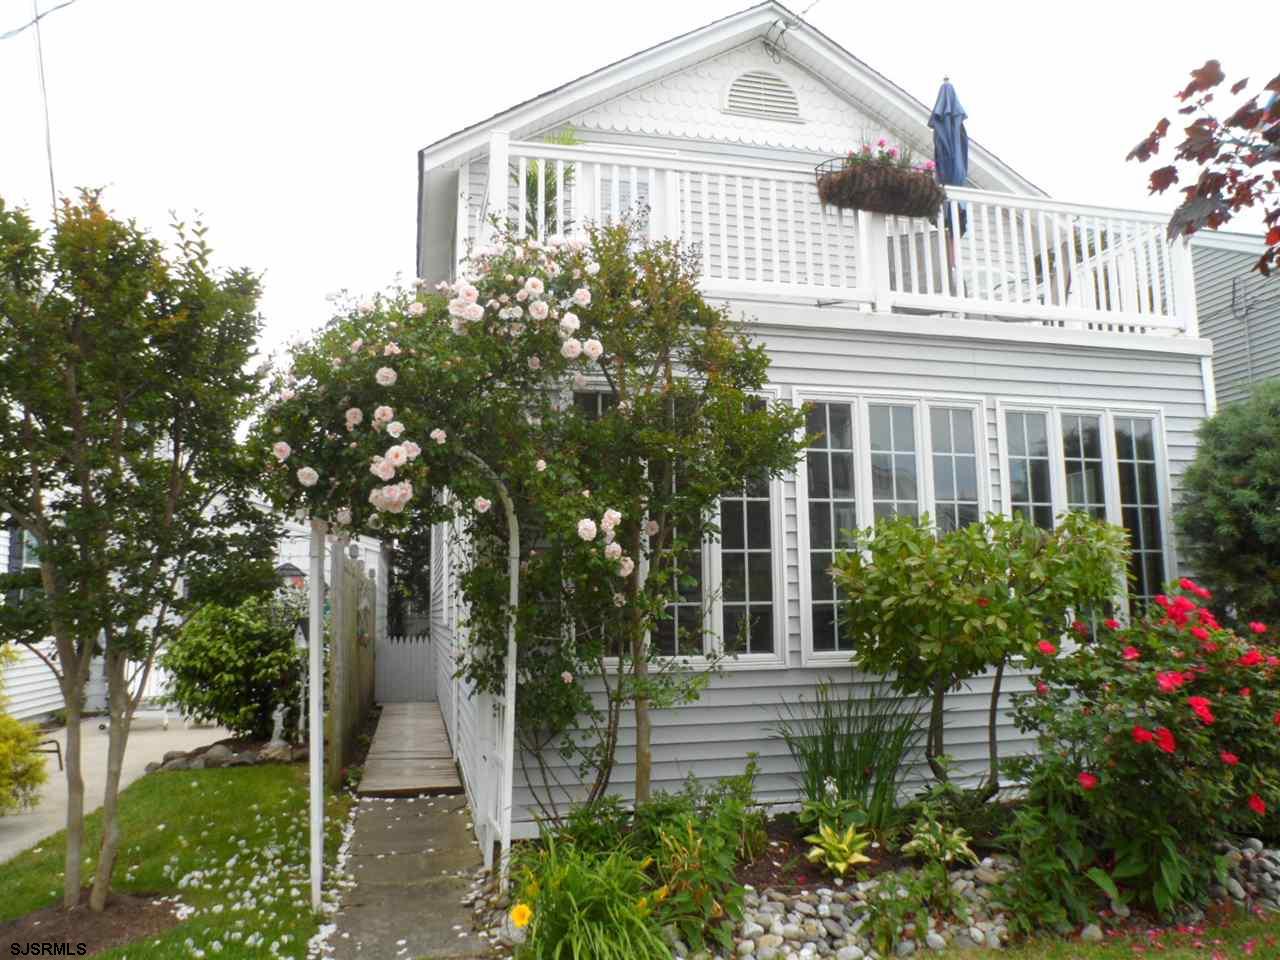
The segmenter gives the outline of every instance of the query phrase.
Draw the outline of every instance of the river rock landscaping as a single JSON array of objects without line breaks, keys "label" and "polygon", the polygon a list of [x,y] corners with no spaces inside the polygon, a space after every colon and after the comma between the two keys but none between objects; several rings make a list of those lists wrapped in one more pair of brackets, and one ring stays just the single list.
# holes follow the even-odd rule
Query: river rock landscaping
[{"label": "river rock landscaping", "polygon": [[[951,871],[949,881],[967,916],[931,916],[927,925],[908,920],[899,927],[897,945],[885,952],[876,949],[869,932],[876,898],[907,899],[914,874],[909,868],[900,868],[863,881],[830,880],[829,884],[787,889],[743,887],[743,917],[734,929],[733,950],[691,950],[671,927],[666,930],[673,960],[731,960],[735,957],[773,960],[823,957],[838,960],[878,960],[951,951],[1005,949],[1013,939],[1000,897],[1003,883],[1017,882],[1016,865],[1008,856],[986,856],[977,867]],[[1250,913],[1280,914],[1280,848],[1269,848],[1258,838],[1244,838],[1237,844],[1223,844],[1220,849],[1229,867],[1225,884],[1216,884],[1207,892],[1218,912],[1230,907]],[[526,942],[525,930],[516,927],[509,916],[510,898],[499,893],[496,880],[488,870],[480,870],[463,905],[472,905],[478,938],[492,945],[495,956],[506,956]],[[1150,936],[1150,917],[1137,914],[1122,902],[1111,901],[1090,924],[1060,928],[1057,935],[1083,943],[1097,943],[1123,935]],[[1182,928],[1204,922],[1206,910],[1188,906],[1175,919]]]}]

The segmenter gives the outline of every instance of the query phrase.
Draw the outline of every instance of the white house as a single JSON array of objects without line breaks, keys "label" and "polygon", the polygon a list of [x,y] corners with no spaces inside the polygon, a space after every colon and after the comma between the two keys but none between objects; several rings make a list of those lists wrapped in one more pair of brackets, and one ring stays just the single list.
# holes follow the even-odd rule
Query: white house
[{"label": "white house", "polygon": [[[777,2],[769,0],[572,81],[520,104],[434,142],[419,152],[418,272],[428,282],[451,277],[490,213],[509,216],[540,234],[645,205],[652,234],[681,237],[699,250],[705,292],[756,320],[752,332],[770,351],[772,390],[793,404],[812,403],[811,426],[826,436],[795,473],[739,507],[753,519],[751,544],[711,544],[704,552],[703,585],[714,595],[725,560],[737,551],[769,569],[745,594],[720,597],[709,614],[707,645],[746,607],[759,618],[748,651],[729,665],[695,704],[654,714],[654,789],[676,789],[689,772],[708,779],[741,771],[748,752],[759,753],[761,798],[783,802],[796,797],[790,756],[770,732],[780,703],[801,696],[828,674],[849,676],[850,641],[839,633],[828,574],[836,530],[870,526],[880,514],[925,513],[962,523],[988,512],[1027,514],[1043,525],[1070,508],[1086,509],[1128,528],[1132,537],[1137,595],[1154,595],[1179,566],[1169,514],[1201,420],[1216,407],[1211,345],[1198,328],[1193,260],[1188,246],[1164,242],[1165,217],[1052,198],[979,144],[971,143],[969,184],[947,190],[947,209],[969,215],[951,274],[943,223],[822,208],[815,189],[814,164],[882,136],[931,156],[930,109]],[[453,654],[465,641],[446,563],[435,563],[432,610],[439,698],[478,816],[500,829],[502,800],[492,782],[502,766],[495,705],[472,697],[448,676]],[[988,685],[950,697],[947,749],[974,771],[984,758]],[[533,833],[533,805],[517,758],[512,789],[513,835]],[[631,790],[634,739],[624,730],[613,786],[625,795]],[[555,146],[548,137],[568,128],[579,142]],[[1005,714],[1005,751],[1021,745]],[[531,176],[544,201],[531,203],[523,185]],[[1026,675],[1014,675],[1005,690],[1026,689]],[[444,531],[436,530],[436,558],[448,548]]]}]

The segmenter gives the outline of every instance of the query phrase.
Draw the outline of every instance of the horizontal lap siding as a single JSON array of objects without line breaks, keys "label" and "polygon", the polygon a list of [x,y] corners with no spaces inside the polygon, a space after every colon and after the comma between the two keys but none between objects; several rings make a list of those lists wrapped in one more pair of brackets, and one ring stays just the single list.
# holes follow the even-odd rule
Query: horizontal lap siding
[{"label": "horizontal lap siding", "polygon": [[[62,708],[63,704],[58,682],[52,671],[38,655],[25,646],[17,646],[17,659],[3,670],[3,676],[0,680],[0,697],[7,701],[4,712],[20,720],[28,720],[45,716]],[[52,642],[42,646],[42,652],[48,655],[52,653]]]},{"label": "horizontal lap siding", "polygon": [[[1180,475],[1194,455],[1195,431],[1205,412],[1199,357],[1142,351],[965,340],[957,338],[787,327],[780,324],[759,325],[751,333],[768,346],[772,362],[770,377],[786,400],[798,389],[847,388],[920,391],[981,396],[986,414],[994,510],[1001,509],[1003,493],[998,479],[996,399],[1102,403],[1117,408],[1132,404],[1159,405],[1164,415],[1172,494],[1176,501]],[[795,771],[784,743],[773,733],[781,704],[812,696],[814,683],[827,676],[853,677],[847,667],[801,665],[799,514],[794,478],[782,479],[787,638],[786,669],[729,669],[714,678],[697,703],[653,713],[653,789],[677,790],[691,771],[705,781],[742,771],[748,753],[758,754],[761,773],[756,783],[761,799],[772,802],[795,801]],[[979,677],[964,691],[948,696],[946,747],[968,775],[980,774],[986,760],[986,724],[991,681]],[[1008,693],[1030,689],[1029,672],[1013,668],[1006,674],[999,723],[1002,756],[1028,751],[1033,743],[1010,723]],[[612,789],[627,798],[634,783],[634,732],[631,712],[624,714]],[[514,822],[517,836],[535,832],[533,797],[517,757]],[[741,308],[763,320],[797,321],[819,311],[753,304]],[[562,780],[572,783],[572,773],[553,750],[546,757]],[[910,781],[926,780],[926,771],[918,764],[912,767]]]},{"label": "horizontal lap siding", "polygon": [[1197,302],[1201,333],[1214,343],[1214,371],[1219,402],[1228,403],[1246,398],[1253,383],[1280,376],[1280,285],[1273,279],[1263,279],[1253,268],[1257,256],[1237,251],[1201,245],[1193,247]]}]

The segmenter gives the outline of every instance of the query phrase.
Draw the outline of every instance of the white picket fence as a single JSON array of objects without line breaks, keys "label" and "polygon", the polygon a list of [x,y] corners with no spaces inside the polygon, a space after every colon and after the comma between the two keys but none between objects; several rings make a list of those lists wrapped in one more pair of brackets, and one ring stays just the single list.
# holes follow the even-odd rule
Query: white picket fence
[{"label": "white picket fence", "polygon": [[375,661],[375,700],[380,703],[436,701],[432,643],[429,635],[389,636],[378,639]]}]

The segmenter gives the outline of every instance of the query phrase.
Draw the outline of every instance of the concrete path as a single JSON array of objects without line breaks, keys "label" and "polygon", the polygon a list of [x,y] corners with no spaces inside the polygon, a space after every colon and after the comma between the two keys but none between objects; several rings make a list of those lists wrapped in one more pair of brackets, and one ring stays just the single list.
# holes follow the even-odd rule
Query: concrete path
[{"label": "concrete path", "polygon": [[[44,754],[47,779],[41,790],[39,802],[33,810],[0,817],[0,864],[65,827],[66,809],[66,781],[54,754]],[[185,728],[181,720],[172,715],[168,731],[163,729],[160,718],[148,714],[135,717],[123,762],[121,789],[140,777],[148,763],[161,760],[165,751],[176,750],[188,751],[230,737],[230,732],[218,727],[199,727]],[[84,776],[86,813],[100,808],[106,780],[108,735],[97,726],[106,719],[92,718],[82,722],[82,767]],[[65,729],[44,736],[58,739],[65,751]]]},{"label": "concrete path", "polygon": [[433,702],[384,703],[366,760],[358,791],[361,797],[404,797],[428,794],[462,794],[462,787],[438,703]]},{"label": "concrete path", "polygon": [[464,796],[385,799],[362,798],[345,868],[354,878],[335,917],[336,930],[329,938],[335,960],[449,960],[490,957],[489,945],[472,930],[472,909],[462,903],[483,860],[470,832],[471,818]]}]

